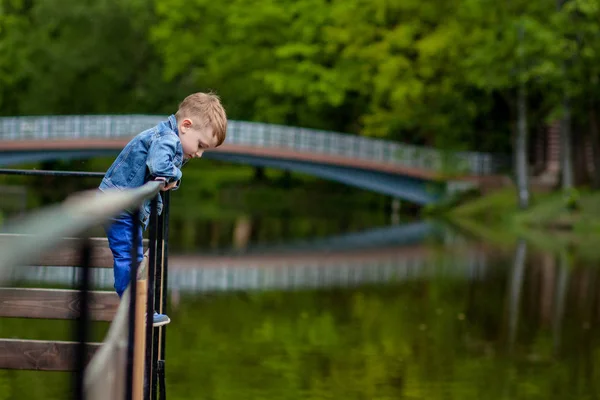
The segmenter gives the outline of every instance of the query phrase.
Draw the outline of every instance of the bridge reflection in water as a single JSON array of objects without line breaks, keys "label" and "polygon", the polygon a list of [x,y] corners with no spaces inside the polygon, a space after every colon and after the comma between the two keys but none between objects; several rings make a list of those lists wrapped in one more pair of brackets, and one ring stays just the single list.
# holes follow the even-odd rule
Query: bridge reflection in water
[{"label": "bridge reflection in water", "polygon": [[[488,257],[483,249],[465,243],[458,237],[441,230],[429,223],[416,223],[382,228],[310,241],[293,242],[285,245],[251,248],[244,255],[231,252],[214,255],[170,255],[169,260],[169,275],[168,288],[181,293],[195,293],[238,290],[285,290],[355,286],[367,284],[427,279],[440,276],[469,280],[476,280],[485,277],[488,269]],[[71,285],[78,280],[78,269],[70,267],[38,266],[23,268],[14,272],[13,278],[24,283],[46,283]],[[92,273],[94,285],[98,288],[111,288],[113,281],[111,268],[96,268]],[[438,242],[441,246],[431,246],[428,241]]]}]

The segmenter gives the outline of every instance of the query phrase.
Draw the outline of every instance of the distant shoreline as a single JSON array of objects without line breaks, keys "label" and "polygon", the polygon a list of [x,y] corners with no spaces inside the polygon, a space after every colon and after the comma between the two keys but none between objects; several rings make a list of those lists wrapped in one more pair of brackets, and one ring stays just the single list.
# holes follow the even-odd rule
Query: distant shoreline
[{"label": "distant shoreline", "polygon": [[[503,189],[471,199],[432,213],[468,234],[501,247],[513,247],[520,238],[525,239],[541,251],[556,253],[567,252],[578,258],[593,260],[600,260],[600,191],[574,191],[571,200],[561,193],[533,193],[530,206],[527,210],[518,210],[515,189]],[[573,209],[569,209],[569,204],[577,204]]]}]

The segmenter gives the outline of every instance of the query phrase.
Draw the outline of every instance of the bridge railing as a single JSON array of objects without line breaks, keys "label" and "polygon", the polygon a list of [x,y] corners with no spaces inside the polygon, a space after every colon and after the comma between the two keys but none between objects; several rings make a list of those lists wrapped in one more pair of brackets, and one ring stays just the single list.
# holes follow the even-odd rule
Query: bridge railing
[{"label": "bridge railing", "polygon": [[251,146],[277,148],[316,153],[390,164],[400,165],[414,168],[437,171],[455,171],[477,175],[488,175],[500,171],[506,164],[506,159],[499,155],[476,152],[449,152],[427,147],[395,142],[387,140],[327,131],[296,127],[241,121],[232,121],[228,134],[227,142]]},{"label": "bridge railing", "polygon": [[[507,166],[507,160],[504,156],[477,152],[448,152],[428,147],[417,146],[380,139],[328,131],[261,123],[231,120],[229,124],[227,143],[264,148],[275,148],[329,155],[435,171],[474,175],[488,175],[497,173]],[[148,115],[107,115],[103,116],[51,116],[29,117],[0,117],[0,140],[119,138],[128,138],[155,125],[167,117]]]},{"label": "bridge railing", "polygon": [[[58,249],[66,242],[76,244],[81,253],[69,258],[68,265],[80,267],[78,291],[35,289],[18,289],[0,292],[0,317],[12,317],[76,319],[78,343],[49,341],[15,341],[0,339],[5,344],[4,351],[10,346],[12,353],[0,355],[0,368],[46,370],[75,371],[73,399],[157,399],[157,380],[161,380],[161,399],[164,399],[164,378],[160,367],[164,362],[164,332],[154,332],[152,310],[161,311],[166,306],[164,288],[166,284],[165,266],[166,242],[164,235],[169,201],[167,196],[161,219],[156,214],[156,197],[163,184],[159,182],[149,182],[140,188],[121,191],[107,191],[103,193],[95,190],[75,194],[62,203],[44,208],[8,223],[0,239],[0,286],[9,281],[15,267],[30,265],[49,253]],[[144,201],[152,199],[149,248],[142,263],[133,262],[131,268],[131,281],[120,302],[107,337],[102,345],[87,342],[88,324],[91,320],[110,320],[110,309],[114,304],[115,292],[91,291],[91,269],[97,267],[98,254],[94,253],[89,231],[125,210],[136,210]],[[61,171],[40,171],[0,170],[2,174],[97,177],[103,174]],[[53,297],[53,307],[44,306],[43,296]],[[137,245],[134,240],[131,259],[137,260]],[[27,302],[27,307],[19,307],[19,301],[11,301],[11,296]],[[134,218],[134,232],[139,226],[139,218]],[[41,345],[50,346],[48,350],[41,349]],[[37,296],[33,300],[26,296]],[[58,360],[49,361],[53,357]]]}]

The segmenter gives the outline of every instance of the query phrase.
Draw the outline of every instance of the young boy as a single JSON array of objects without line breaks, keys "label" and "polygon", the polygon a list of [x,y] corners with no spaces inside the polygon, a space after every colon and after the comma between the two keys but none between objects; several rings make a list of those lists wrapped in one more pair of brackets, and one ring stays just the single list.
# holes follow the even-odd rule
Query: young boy
[{"label": "young boy", "polygon": [[[133,188],[141,186],[151,180],[160,180],[166,182],[163,190],[178,189],[182,177],[181,166],[190,159],[201,157],[205,149],[218,147],[225,141],[227,125],[226,114],[218,96],[211,93],[194,93],[185,98],[181,103],[176,114],[161,122],[156,126],[138,134],[122,150],[106,173],[99,188],[100,190]],[[114,260],[114,288],[121,298],[130,281],[131,249],[134,240],[132,229],[134,222],[134,213],[127,211],[112,219],[105,229]],[[143,259],[142,236],[142,227],[146,229],[150,216],[150,200],[143,204],[140,213],[140,223],[138,233],[138,262]],[[154,312],[154,326],[161,326],[170,323],[168,316]],[[157,212],[162,213],[162,199],[157,195]]]}]

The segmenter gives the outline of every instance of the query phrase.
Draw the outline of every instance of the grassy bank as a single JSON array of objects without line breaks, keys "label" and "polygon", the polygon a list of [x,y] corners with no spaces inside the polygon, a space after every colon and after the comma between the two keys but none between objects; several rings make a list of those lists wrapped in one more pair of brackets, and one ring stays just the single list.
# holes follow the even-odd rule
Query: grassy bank
[{"label": "grassy bank", "polygon": [[515,189],[505,189],[467,201],[443,212],[443,216],[452,224],[473,235],[500,246],[512,247],[519,238],[523,238],[542,250],[555,252],[568,251],[582,258],[600,260],[600,192],[582,192],[578,194],[577,208],[569,209],[567,201],[562,193],[533,193],[529,210],[520,210],[517,205]]}]

